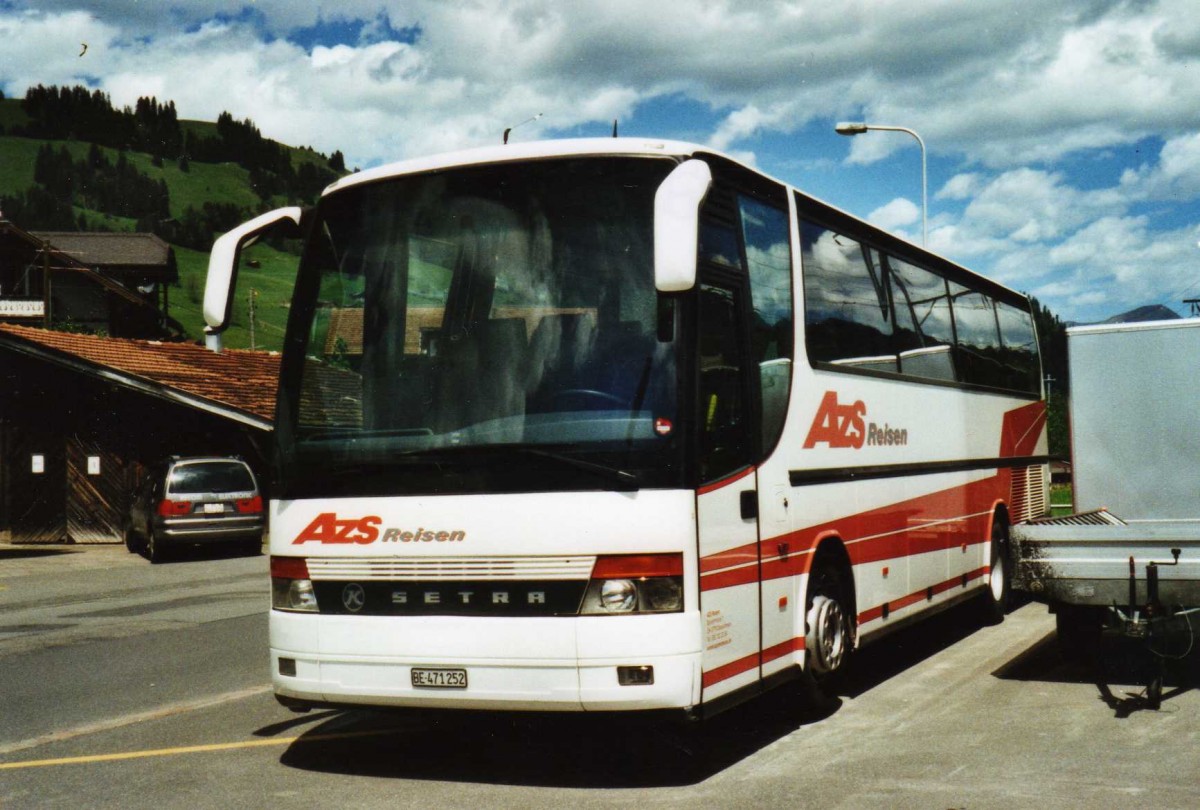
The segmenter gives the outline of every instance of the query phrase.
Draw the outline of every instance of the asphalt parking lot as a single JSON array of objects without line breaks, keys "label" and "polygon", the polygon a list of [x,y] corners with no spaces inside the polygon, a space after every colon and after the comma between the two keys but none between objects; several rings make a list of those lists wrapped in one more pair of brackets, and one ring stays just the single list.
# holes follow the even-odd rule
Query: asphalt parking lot
[{"label": "asphalt parking lot", "polygon": [[[566,718],[407,716],[359,711],[293,715],[273,702],[265,668],[265,559],[202,554],[157,567],[119,547],[92,547],[37,555],[0,548],[0,610],[20,618],[27,632],[0,638],[0,717],[0,807],[311,807],[328,805],[362,807],[781,807],[880,808],[1193,808],[1200,805],[1200,696],[1196,655],[1172,664],[1161,708],[1152,711],[1140,696],[1149,660],[1130,644],[1109,644],[1101,667],[1063,657],[1054,641],[1053,620],[1041,605],[1026,604],[995,627],[981,627],[969,611],[951,611],[863,651],[853,675],[835,697],[817,709],[785,689],[721,715],[698,738],[663,728]],[[88,631],[69,636],[68,621]]]}]

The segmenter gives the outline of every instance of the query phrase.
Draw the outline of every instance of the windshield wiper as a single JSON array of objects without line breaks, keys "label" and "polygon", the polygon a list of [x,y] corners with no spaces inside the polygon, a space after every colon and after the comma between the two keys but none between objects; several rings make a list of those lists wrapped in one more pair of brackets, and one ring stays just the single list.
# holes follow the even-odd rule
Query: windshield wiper
[{"label": "windshield wiper", "polygon": [[640,484],[636,475],[625,470],[557,453],[526,447],[512,449],[520,453],[553,460],[568,466],[587,472],[595,474],[622,485],[626,489],[636,490],[640,488]]},{"label": "windshield wiper", "polygon": [[414,458],[428,458],[435,461],[439,456],[452,455],[468,455],[474,452],[489,455],[508,453],[546,459],[600,477],[620,485],[621,490],[640,490],[640,482],[636,475],[625,470],[559,453],[529,447],[498,445],[467,445],[465,446],[445,446],[408,450],[393,454],[393,457]]}]

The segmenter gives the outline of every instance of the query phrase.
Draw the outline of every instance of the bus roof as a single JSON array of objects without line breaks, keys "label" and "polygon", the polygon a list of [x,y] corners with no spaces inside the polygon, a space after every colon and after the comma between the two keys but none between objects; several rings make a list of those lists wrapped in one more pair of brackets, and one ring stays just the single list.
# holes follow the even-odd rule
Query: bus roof
[{"label": "bus roof", "polygon": [[324,190],[327,194],[355,185],[408,174],[475,165],[482,165],[514,161],[587,155],[673,156],[686,157],[701,151],[712,152],[698,145],[675,141],[638,138],[590,138],[537,141],[491,146],[414,158],[377,167],[340,178]]},{"label": "bus roof", "polygon": [[575,156],[633,156],[687,158],[698,155],[715,157],[772,181],[806,198],[817,208],[833,213],[839,219],[852,220],[874,229],[888,241],[906,243],[911,251],[927,254],[935,264],[953,273],[978,279],[984,283],[1018,298],[1028,300],[1025,294],[931,251],[925,247],[899,237],[823,200],[813,197],[795,186],[773,177],[758,169],[709,147],[682,141],[633,137],[535,140],[534,141],[490,146],[424,156],[388,164],[355,173],[339,179],[325,189],[322,196],[360,185],[406,175],[470,166]]}]

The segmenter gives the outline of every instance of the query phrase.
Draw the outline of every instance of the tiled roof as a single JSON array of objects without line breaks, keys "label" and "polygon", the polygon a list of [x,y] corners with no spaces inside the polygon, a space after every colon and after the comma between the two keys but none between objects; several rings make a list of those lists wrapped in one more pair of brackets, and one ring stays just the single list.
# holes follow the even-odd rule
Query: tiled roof
[{"label": "tiled roof", "polygon": [[125,339],[59,332],[0,323],[0,345],[26,343],[61,356],[65,360],[76,359],[94,367],[113,370],[121,374],[209,401],[221,409],[238,411],[268,422],[273,419],[280,360],[279,354],[241,350],[226,350],[218,354],[195,344]]},{"label": "tiled roof", "polygon": [[56,248],[89,266],[128,265],[156,267],[165,266],[169,263],[170,245],[155,234],[146,233],[70,232],[33,232],[34,236],[48,241]]}]

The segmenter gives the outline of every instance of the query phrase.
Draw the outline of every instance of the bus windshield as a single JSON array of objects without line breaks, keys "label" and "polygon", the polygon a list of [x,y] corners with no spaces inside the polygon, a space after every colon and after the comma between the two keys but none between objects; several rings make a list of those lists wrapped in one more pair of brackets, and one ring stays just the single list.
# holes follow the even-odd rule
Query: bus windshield
[{"label": "bus windshield", "polygon": [[303,464],[422,466],[484,468],[494,458],[517,487],[523,467],[554,471],[543,478],[563,486],[605,486],[605,482],[648,484],[663,480],[656,473],[677,468],[677,359],[671,303],[660,300],[653,283],[653,193],[674,164],[665,159],[604,157],[479,166],[402,177],[338,190],[323,200],[298,280],[290,346],[303,334],[304,359],[285,368],[281,384],[291,450]]}]

